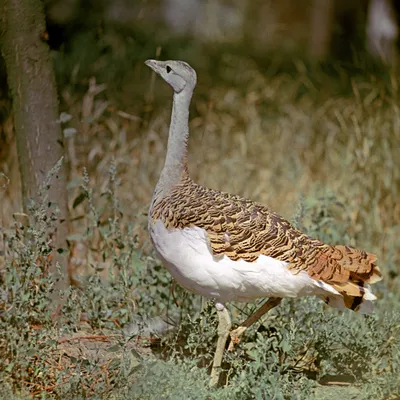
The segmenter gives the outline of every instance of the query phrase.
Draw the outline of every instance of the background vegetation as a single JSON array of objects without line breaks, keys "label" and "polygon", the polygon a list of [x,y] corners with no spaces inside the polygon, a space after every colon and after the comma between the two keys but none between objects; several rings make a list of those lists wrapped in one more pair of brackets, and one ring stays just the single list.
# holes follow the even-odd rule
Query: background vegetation
[{"label": "background vegetation", "polygon": [[[303,49],[252,51],[245,44],[209,44],[193,39],[150,34],[144,29],[127,31],[113,25],[81,32],[53,54],[61,102],[63,128],[68,159],[71,230],[69,238],[70,266],[74,285],[63,294],[65,300],[61,317],[56,322],[48,312],[55,283],[48,273],[52,244],[48,233],[58,214],[48,214],[47,185],[43,185],[38,201],[32,205],[28,215],[21,213],[18,203],[18,179],[11,142],[1,178],[0,282],[0,382],[3,398],[51,397],[58,398],[173,399],[338,399],[394,399],[400,396],[399,306],[400,206],[398,199],[400,188],[400,112],[398,72],[371,64],[365,56],[357,56],[351,65],[332,60],[316,65],[301,54]],[[225,355],[223,387],[208,389],[208,377],[216,341],[216,318],[213,306],[171,284],[171,278],[154,255],[146,232],[146,213],[151,194],[164,160],[170,112],[171,90],[142,64],[144,60],[154,57],[184,59],[197,69],[199,81],[191,109],[190,171],[196,182],[258,200],[284,215],[311,235],[332,244],[345,243],[376,253],[385,279],[374,287],[378,298],[374,315],[366,316],[331,309],[316,299],[286,300],[251,330],[233,352]],[[231,304],[230,309],[238,324],[256,305]]]}]

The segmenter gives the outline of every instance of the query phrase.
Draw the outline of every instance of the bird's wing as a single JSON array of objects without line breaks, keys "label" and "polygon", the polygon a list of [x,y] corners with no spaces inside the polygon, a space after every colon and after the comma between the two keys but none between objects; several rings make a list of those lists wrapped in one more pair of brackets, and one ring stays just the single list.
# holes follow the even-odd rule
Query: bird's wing
[{"label": "bird's wing", "polygon": [[250,262],[255,262],[260,255],[268,256],[289,263],[288,267],[294,274],[305,270],[313,278],[329,283],[342,284],[351,281],[357,284],[376,281],[380,278],[379,268],[374,264],[376,257],[372,254],[345,246],[330,246],[310,237],[294,227],[285,219],[261,204],[236,196],[206,188],[193,182],[189,179],[176,186],[170,194],[156,203],[152,210],[151,218],[155,219],[161,219],[168,229],[182,228],[194,226],[202,228],[207,232],[210,248],[216,257],[225,255],[234,261],[240,259]]}]

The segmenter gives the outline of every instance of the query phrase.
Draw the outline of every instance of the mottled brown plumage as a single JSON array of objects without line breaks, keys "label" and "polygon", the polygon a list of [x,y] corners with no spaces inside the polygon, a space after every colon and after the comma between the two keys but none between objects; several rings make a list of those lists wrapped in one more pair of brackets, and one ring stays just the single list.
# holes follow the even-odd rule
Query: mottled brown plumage
[{"label": "mottled brown plumage", "polygon": [[381,279],[379,267],[374,264],[377,256],[346,246],[331,246],[310,237],[294,227],[286,220],[263,205],[244,198],[204,187],[193,182],[185,171],[180,183],[174,186],[168,195],[160,199],[155,199],[150,215],[153,220],[161,219],[168,229],[181,229],[194,226],[202,228],[207,232],[209,243],[215,257],[226,255],[232,260],[242,259],[253,263],[261,254],[289,263],[288,268],[295,274],[304,270],[314,279],[323,281],[331,285],[343,295],[346,307],[356,310],[362,300],[364,283],[373,283]]}]

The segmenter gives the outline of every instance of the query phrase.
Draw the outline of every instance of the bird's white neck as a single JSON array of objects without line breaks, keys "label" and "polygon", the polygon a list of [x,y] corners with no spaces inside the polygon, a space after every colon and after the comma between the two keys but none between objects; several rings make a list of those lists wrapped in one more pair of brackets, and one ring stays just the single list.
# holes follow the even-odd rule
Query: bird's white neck
[{"label": "bird's white neck", "polygon": [[186,169],[187,163],[187,150],[189,131],[188,123],[189,119],[189,108],[192,95],[192,91],[184,91],[178,93],[174,93],[173,100],[172,114],[171,118],[167,151],[166,160],[164,170],[168,169],[168,173],[179,174]]},{"label": "bird's white neck", "polygon": [[189,129],[188,120],[189,122],[189,108],[193,91],[191,90],[184,90],[179,93],[174,93],[171,121],[170,125],[167,152],[165,164],[153,196],[153,203],[167,195],[172,187],[180,182],[187,173],[187,161]]}]

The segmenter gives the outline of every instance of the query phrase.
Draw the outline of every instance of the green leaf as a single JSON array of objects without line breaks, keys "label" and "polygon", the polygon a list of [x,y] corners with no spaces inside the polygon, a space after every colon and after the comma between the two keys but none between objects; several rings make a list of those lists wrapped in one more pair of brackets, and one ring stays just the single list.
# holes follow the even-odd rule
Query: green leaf
[{"label": "green leaf", "polygon": [[11,372],[14,366],[14,362],[12,362],[4,369],[8,372]]},{"label": "green leaf", "polygon": [[120,360],[118,359],[114,359],[110,362],[109,366],[109,370],[113,370],[119,368],[121,364]]},{"label": "green leaf", "polygon": [[141,359],[141,357],[139,353],[134,349],[131,349],[131,351],[132,355],[136,358]]},{"label": "green leaf", "polygon": [[110,352],[115,352],[120,350],[121,348],[122,347],[118,344],[114,345],[108,348],[107,351]]},{"label": "green leaf", "polygon": [[74,209],[84,201],[87,197],[86,193],[80,193],[74,200],[72,208]]}]

